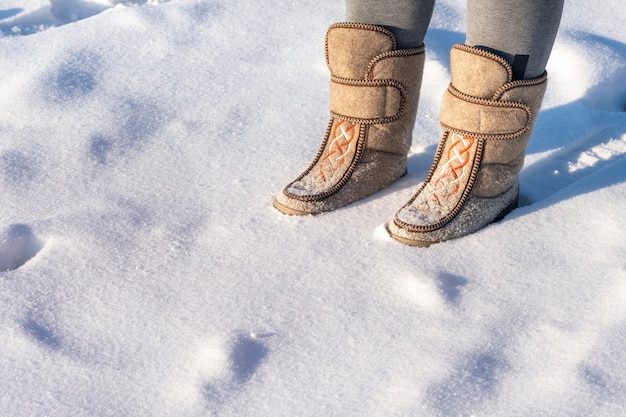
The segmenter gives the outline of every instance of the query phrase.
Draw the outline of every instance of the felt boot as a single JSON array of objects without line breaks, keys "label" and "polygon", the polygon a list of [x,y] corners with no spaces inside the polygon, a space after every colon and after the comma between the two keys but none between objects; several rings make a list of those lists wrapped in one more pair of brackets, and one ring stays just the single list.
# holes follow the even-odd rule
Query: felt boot
[{"label": "felt boot", "polygon": [[337,23],[329,27],[326,37],[326,61],[331,74],[330,93],[330,120],[320,150],[311,165],[295,180],[286,186],[275,198],[274,206],[283,213],[297,215],[314,214],[331,210],[347,205],[384,188],[406,173],[407,157],[414,125],[424,60],[424,48],[397,49],[395,38],[389,30],[375,25],[355,23]]},{"label": "felt boot", "polygon": [[505,59],[484,50],[464,45],[455,45],[451,52],[451,83],[443,98],[440,119],[444,131],[431,170],[417,192],[395,215],[387,227],[392,237],[410,245],[423,246],[467,235],[501,219],[517,206],[519,190],[518,174],[523,164],[526,148],[547,85],[547,75],[532,79],[513,80],[511,67]]}]

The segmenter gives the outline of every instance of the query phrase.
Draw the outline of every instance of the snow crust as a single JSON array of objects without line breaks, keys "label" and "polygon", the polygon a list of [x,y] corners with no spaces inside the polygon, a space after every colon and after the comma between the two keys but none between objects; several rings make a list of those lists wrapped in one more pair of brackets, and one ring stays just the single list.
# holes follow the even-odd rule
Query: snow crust
[{"label": "snow crust", "polygon": [[118,1],[110,0],[0,0],[0,416],[226,416],[626,416],[626,41],[621,0],[611,0],[592,7],[584,0],[567,1],[561,29],[549,66],[550,83],[521,177],[522,205],[503,221],[465,238],[422,249],[404,246],[388,238],[383,226],[426,176],[439,138],[438,104],[449,79],[449,47],[464,40],[464,1],[439,1],[427,38],[428,56],[408,175],[388,189],[350,207],[314,217],[286,217],[271,207],[273,195],[307,166],[317,150],[327,123],[328,76],[322,52],[326,26],[343,19],[343,7],[329,0],[300,2],[225,0]]}]

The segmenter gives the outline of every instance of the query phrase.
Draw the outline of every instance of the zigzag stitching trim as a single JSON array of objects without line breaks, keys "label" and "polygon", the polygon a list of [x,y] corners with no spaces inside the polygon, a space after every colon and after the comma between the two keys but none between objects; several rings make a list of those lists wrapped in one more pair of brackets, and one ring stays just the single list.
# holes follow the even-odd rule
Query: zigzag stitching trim
[{"label": "zigzag stitching trim", "polygon": [[421,47],[416,48],[400,49],[396,49],[382,53],[376,56],[370,61],[366,70],[365,78],[372,79],[372,73],[374,68],[377,64],[385,59],[396,57],[400,57],[415,56],[421,55],[425,53],[425,46],[423,43]]}]

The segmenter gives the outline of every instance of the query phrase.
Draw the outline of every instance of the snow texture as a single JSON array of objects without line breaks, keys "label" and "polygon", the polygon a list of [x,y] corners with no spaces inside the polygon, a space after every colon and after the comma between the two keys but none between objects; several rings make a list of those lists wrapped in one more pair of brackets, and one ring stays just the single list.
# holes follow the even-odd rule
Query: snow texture
[{"label": "snow texture", "polygon": [[428,56],[408,175],[383,192],[333,213],[304,217],[286,217],[271,207],[272,196],[306,167],[316,153],[326,127],[328,75],[322,54],[326,26],[343,18],[343,7],[329,0],[300,2],[224,0],[120,1],[103,0],[0,0],[0,415],[13,417],[152,416],[343,416],[626,416],[626,38],[621,0],[611,0],[591,6],[584,0],[567,1],[561,29],[549,64],[550,84],[521,175],[522,205],[504,220],[470,236],[425,248],[408,247],[389,239],[383,226],[426,177],[439,136],[438,105],[449,78],[449,48],[464,41],[465,7],[461,0],[440,0],[427,36]]}]

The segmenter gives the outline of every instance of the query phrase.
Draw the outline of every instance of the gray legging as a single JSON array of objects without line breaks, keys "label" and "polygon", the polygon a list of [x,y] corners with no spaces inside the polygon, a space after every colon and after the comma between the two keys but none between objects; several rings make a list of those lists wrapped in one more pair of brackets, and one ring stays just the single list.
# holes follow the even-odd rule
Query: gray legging
[{"label": "gray legging", "polygon": [[[512,64],[516,78],[532,78],[541,75],[544,71],[555,40],[562,13],[564,0],[467,0],[467,25],[466,44],[487,49],[497,53],[508,60]],[[400,48],[418,47],[422,44],[433,12],[435,0],[346,0],[346,21],[374,24],[386,27],[392,31],[396,37]]]}]

